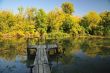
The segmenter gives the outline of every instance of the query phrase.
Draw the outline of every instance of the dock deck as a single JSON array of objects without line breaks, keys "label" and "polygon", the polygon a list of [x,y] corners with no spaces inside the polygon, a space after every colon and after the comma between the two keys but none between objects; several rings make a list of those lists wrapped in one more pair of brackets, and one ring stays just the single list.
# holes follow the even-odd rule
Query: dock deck
[{"label": "dock deck", "polygon": [[57,47],[57,45],[53,44],[49,44],[51,45],[34,45],[28,46],[28,50],[29,48],[34,49],[32,48],[36,49],[37,49],[37,50],[34,62],[34,66],[32,70],[32,73],[51,73],[50,67],[49,64],[47,55],[46,50],[47,49]]}]

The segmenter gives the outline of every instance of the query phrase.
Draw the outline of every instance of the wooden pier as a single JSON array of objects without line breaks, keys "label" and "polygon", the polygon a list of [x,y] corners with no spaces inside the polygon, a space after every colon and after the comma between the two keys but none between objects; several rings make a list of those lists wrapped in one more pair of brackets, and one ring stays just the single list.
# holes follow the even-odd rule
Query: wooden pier
[{"label": "wooden pier", "polygon": [[33,45],[26,47],[29,49],[36,49],[37,50],[34,62],[34,65],[32,69],[32,73],[51,73],[51,71],[49,65],[48,59],[46,51],[47,50],[51,48],[55,48],[58,46],[55,44],[47,44],[43,45]]}]

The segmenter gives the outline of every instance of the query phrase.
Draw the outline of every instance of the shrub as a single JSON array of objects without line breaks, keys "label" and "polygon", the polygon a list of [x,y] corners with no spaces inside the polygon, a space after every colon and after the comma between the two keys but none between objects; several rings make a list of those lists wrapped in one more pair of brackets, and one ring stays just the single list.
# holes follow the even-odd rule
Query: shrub
[{"label": "shrub", "polygon": [[65,38],[71,36],[69,34],[61,32],[51,32],[53,33],[48,33],[46,36],[46,38],[54,39],[59,38]]}]

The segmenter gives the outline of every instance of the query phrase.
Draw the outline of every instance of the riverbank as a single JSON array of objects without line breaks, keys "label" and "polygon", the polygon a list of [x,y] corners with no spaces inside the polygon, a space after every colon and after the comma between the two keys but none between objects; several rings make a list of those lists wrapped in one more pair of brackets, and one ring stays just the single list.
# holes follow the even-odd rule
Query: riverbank
[{"label": "riverbank", "polygon": [[[50,39],[56,39],[69,38],[100,38],[101,39],[106,38],[110,38],[110,36],[104,36],[90,35],[82,35],[84,36],[79,35],[75,36],[71,36],[70,34],[62,33],[58,32],[60,33],[49,33],[47,34],[46,32],[43,36],[43,38]],[[19,38],[32,38],[39,37],[40,39],[40,34],[39,33],[29,34],[22,34],[22,35],[17,33],[13,35],[11,34],[0,34],[0,38],[2,39],[6,39]]]}]

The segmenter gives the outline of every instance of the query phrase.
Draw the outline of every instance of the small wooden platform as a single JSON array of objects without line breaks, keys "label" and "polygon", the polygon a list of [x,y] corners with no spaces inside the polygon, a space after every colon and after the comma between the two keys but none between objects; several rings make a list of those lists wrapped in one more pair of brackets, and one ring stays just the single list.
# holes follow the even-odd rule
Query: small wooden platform
[{"label": "small wooden platform", "polygon": [[57,47],[59,47],[55,44],[48,44],[44,45],[28,45],[28,48],[34,49],[37,48],[35,49],[40,48],[44,48],[49,49]]},{"label": "small wooden platform", "polygon": [[34,66],[32,70],[33,73],[51,73],[51,70],[50,69],[48,60],[46,50],[47,48],[47,50],[51,48],[57,47],[57,45],[55,44],[48,44],[50,45],[47,44],[45,45],[33,45],[26,47],[29,49],[37,49],[36,55],[34,63]]},{"label": "small wooden platform", "polygon": [[34,63],[35,67],[33,69],[33,73],[51,73],[49,65],[47,56],[45,48],[45,46],[37,46],[37,50],[35,59]]}]

